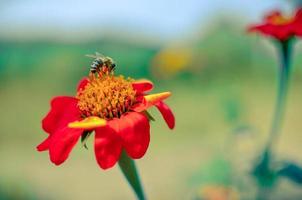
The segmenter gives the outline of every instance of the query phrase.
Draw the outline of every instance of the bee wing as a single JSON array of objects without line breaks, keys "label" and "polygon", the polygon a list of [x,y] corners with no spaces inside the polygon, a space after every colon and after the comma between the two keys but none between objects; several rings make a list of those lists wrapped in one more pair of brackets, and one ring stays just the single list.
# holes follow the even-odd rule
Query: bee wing
[{"label": "bee wing", "polygon": [[97,58],[104,58],[106,57],[102,54],[98,52],[95,53]]},{"label": "bee wing", "polygon": [[107,56],[106,55],[106,59],[110,62],[113,63],[114,62],[112,58]]},{"label": "bee wing", "polygon": [[98,57],[95,55],[87,54],[84,56],[96,59]]}]

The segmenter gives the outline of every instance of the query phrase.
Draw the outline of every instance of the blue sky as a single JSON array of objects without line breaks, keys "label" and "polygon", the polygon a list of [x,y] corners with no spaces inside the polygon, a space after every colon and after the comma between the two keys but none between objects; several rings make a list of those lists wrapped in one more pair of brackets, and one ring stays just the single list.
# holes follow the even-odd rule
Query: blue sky
[{"label": "blue sky", "polygon": [[6,0],[6,3],[2,2],[0,10],[0,24],[3,34],[20,30],[25,31],[50,27],[59,31],[71,31],[80,30],[84,32],[85,27],[119,27],[119,30],[130,29],[141,31],[147,33],[160,35],[163,37],[176,37],[197,24],[205,25],[209,18],[224,12],[232,13],[236,16],[245,15],[247,19],[255,21],[260,20],[264,12],[272,8],[282,8],[289,9],[285,1],[279,0],[187,0],[183,1],[167,0],[154,0],[150,1],[136,0],[109,0],[105,1],[91,0],[82,1],[68,0],[53,0],[49,1],[43,0],[20,0],[10,1]]}]

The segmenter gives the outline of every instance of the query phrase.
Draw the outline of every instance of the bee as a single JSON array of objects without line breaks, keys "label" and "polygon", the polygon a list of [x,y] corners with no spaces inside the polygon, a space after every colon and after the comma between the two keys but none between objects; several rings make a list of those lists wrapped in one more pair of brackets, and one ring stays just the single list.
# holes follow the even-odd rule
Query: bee
[{"label": "bee", "polygon": [[95,55],[86,55],[87,57],[94,58],[94,61],[92,63],[90,67],[90,71],[92,74],[99,73],[110,73],[115,69],[116,65],[112,58],[105,56],[97,52],[96,53]]}]

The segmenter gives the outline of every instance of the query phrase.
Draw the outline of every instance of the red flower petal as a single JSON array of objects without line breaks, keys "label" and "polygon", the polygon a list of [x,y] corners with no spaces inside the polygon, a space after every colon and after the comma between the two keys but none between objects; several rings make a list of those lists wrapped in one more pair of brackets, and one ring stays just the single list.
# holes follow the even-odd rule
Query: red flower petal
[{"label": "red flower petal", "polygon": [[38,151],[44,151],[49,149],[50,142],[51,140],[50,141],[51,136],[48,136],[45,140],[36,147]]},{"label": "red flower petal", "polygon": [[279,25],[265,24],[263,25],[253,26],[249,27],[248,31],[251,32],[258,32],[264,34],[264,35],[273,37],[279,40],[284,41],[295,34],[292,27],[293,26],[292,24],[286,25]]},{"label": "red flower petal", "polygon": [[297,21],[301,21],[302,19],[302,8],[300,8],[296,10],[295,19]]},{"label": "red flower petal", "polygon": [[85,88],[85,87],[89,81],[88,81],[87,77],[83,77],[85,78],[82,78],[78,84],[77,88],[77,92],[78,91]]},{"label": "red flower petal", "polygon": [[265,16],[264,17],[264,21],[267,23],[271,23],[272,20],[279,17],[282,17],[282,13],[278,10],[274,10],[272,11]]},{"label": "red flower petal", "polygon": [[175,118],[172,111],[167,104],[166,104],[162,101],[159,102],[154,105],[158,108],[158,109],[162,115],[167,124],[170,129],[173,129],[175,126]]},{"label": "red flower petal", "polygon": [[119,119],[114,119],[110,121],[109,120],[109,125],[119,134],[123,141],[123,146],[128,154],[131,158],[136,159],[141,158],[146,152],[148,148],[150,139],[150,125],[147,117],[144,115],[140,113],[135,112],[131,112],[124,115]]},{"label": "red flower petal", "polygon": [[73,97],[63,96],[59,96],[54,98],[51,102],[51,109],[47,115],[42,121],[42,127],[46,132],[51,134],[64,127],[70,122],[80,119],[80,115],[79,111],[77,107],[77,99]]},{"label": "red flower petal", "polygon": [[297,10],[295,17],[294,25],[295,31],[296,34],[301,37],[302,35],[302,8],[301,8]]},{"label": "red flower petal", "polygon": [[264,34],[264,35],[272,37],[281,41],[285,41],[292,37],[297,36],[301,36],[302,34],[302,9],[297,9],[295,16],[292,18],[287,17],[282,15],[283,14],[279,11],[274,11],[268,14],[264,19],[264,23],[254,26],[249,27],[248,31],[251,32],[255,31]]},{"label": "red flower petal", "polygon": [[54,164],[59,165],[65,161],[68,157],[72,149],[75,145],[79,139],[83,132],[83,129],[74,129],[66,127],[57,131],[52,135],[51,136],[51,140],[49,148],[50,159]]},{"label": "red flower petal", "polygon": [[95,152],[95,156],[97,161],[99,165],[102,169],[107,169],[113,167],[119,159],[122,149],[122,142],[120,138],[115,131],[108,126],[104,127],[102,127],[95,130],[95,148],[94,146]]},{"label": "red flower petal", "polygon": [[144,93],[152,90],[153,88],[153,83],[151,81],[147,80],[143,80],[145,79],[141,80],[138,80],[132,83],[132,87],[137,91],[137,93],[141,94],[139,93]]}]

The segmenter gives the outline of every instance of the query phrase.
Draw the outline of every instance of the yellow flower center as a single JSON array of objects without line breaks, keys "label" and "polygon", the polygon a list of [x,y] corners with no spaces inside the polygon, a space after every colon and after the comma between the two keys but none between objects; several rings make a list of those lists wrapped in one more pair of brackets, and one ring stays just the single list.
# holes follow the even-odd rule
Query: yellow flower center
[{"label": "yellow flower center", "polygon": [[292,17],[279,16],[275,16],[271,18],[270,21],[273,25],[286,25],[291,23],[292,21],[293,23],[294,18]]},{"label": "yellow flower center", "polygon": [[122,114],[128,111],[135,101],[135,97],[136,93],[132,86],[132,79],[126,79],[122,76],[115,76],[112,74],[108,74],[98,75],[90,74],[88,83],[83,90],[80,90],[77,94],[76,98],[78,99],[78,106],[83,116],[83,117],[96,116],[106,119],[117,117],[119,118]]}]

